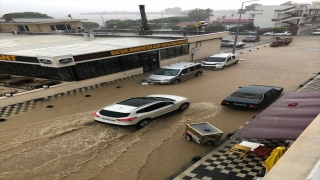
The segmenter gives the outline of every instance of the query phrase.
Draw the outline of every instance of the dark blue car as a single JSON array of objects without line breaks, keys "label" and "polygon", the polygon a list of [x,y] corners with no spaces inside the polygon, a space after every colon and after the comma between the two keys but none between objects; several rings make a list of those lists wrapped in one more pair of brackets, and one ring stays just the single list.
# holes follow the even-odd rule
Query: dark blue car
[{"label": "dark blue car", "polygon": [[266,105],[270,103],[274,100],[280,95],[284,88],[280,87],[273,86],[257,85],[248,85],[250,86],[246,86],[242,87],[230,95],[221,102],[221,105],[224,106],[237,107],[249,109],[257,109],[265,107]]}]

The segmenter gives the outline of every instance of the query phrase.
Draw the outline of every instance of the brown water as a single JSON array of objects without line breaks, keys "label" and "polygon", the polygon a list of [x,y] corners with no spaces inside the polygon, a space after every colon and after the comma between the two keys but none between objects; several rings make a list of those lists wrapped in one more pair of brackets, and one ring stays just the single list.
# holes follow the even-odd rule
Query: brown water
[{"label": "brown water", "polygon": [[[188,141],[182,137],[186,123],[203,122],[209,122],[223,131],[225,136],[261,111],[247,111],[219,106],[221,101],[240,86],[252,84],[274,85],[284,87],[284,92],[295,91],[299,85],[309,79],[316,72],[320,72],[320,37],[294,37],[294,42],[288,46],[273,48],[263,45],[241,50],[240,58],[245,59],[237,65],[232,66],[220,71],[205,70],[203,76],[186,81],[176,85],[163,86],[159,85],[142,85],[138,83],[144,78],[143,76],[122,80],[85,92],[54,98],[41,102],[35,110],[9,118],[5,122],[1,122],[0,131],[0,179],[10,180],[29,179],[94,179],[121,180],[125,179],[154,180],[159,180],[167,178],[178,171],[195,156],[202,156],[215,148]],[[109,104],[134,96],[141,96],[158,93],[179,95],[188,97],[192,104],[184,113],[177,112],[158,118],[145,128],[139,129],[132,127],[122,127],[103,124],[93,122],[93,112]],[[46,108],[47,105],[54,105],[51,109]],[[84,97],[88,93],[92,97]],[[122,86],[118,90],[116,86]]]}]

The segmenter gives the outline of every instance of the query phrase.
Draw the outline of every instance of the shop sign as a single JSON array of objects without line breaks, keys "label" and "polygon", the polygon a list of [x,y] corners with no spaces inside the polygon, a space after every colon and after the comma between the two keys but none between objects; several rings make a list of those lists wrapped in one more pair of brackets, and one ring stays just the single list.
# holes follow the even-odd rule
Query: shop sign
[{"label": "shop sign", "polygon": [[0,55],[0,60],[14,61],[16,61],[16,56],[8,55]]},{"label": "shop sign", "polygon": [[64,58],[60,59],[57,61],[61,64],[67,64],[73,62],[73,59],[71,58]]},{"label": "shop sign", "polygon": [[45,59],[39,59],[39,62],[43,64],[53,64],[52,61],[53,60]]},{"label": "shop sign", "polygon": [[120,55],[125,54],[139,52],[139,51],[143,51],[155,49],[168,47],[172,46],[183,45],[188,43],[188,40],[180,40],[178,41],[177,41],[161,43],[150,45],[135,47],[123,49],[110,51],[110,55],[112,56],[116,55]]}]

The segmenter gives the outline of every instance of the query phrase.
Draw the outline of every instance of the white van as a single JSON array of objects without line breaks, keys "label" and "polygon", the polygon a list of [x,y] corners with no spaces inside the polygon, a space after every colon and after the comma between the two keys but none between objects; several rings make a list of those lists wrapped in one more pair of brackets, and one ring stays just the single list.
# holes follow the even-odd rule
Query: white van
[{"label": "white van", "polygon": [[312,33],[312,35],[320,35],[320,29],[315,29]]},{"label": "white van", "polygon": [[239,60],[239,58],[236,54],[230,53],[223,53],[219,54],[215,54],[205,59],[202,63],[203,68],[219,69],[223,69],[228,66],[235,64],[237,64]]}]

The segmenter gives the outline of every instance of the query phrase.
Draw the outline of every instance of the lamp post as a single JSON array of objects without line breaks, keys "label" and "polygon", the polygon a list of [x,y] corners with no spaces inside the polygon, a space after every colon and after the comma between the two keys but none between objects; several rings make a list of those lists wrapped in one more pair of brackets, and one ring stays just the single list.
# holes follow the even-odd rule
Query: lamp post
[{"label": "lamp post", "polygon": [[101,13],[102,23],[103,28],[105,25],[104,20],[102,14],[106,12],[105,11]]},{"label": "lamp post", "polygon": [[239,27],[242,13],[243,5],[245,2],[260,1],[258,0],[249,0],[251,1],[246,1],[242,2],[242,5],[240,11],[240,15],[238,21],[237,29],[236,30],[236,34],[233,47],[232,53],[234,54],[235,53],[235,49],[237,41]]},{"label": "lamp post", "polygon": [[164,28],[163,17],[163,11],[161,11],[162,17],[162,30]]}]

